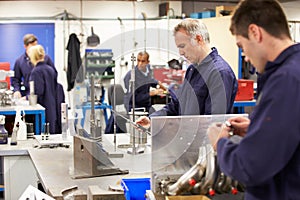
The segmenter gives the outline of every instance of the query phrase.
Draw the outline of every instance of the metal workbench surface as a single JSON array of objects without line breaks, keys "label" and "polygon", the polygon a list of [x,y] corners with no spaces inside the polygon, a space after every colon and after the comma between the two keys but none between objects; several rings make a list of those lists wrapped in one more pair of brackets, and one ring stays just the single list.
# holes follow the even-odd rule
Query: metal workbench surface
[{"label": "metal workbench surface", "polygon": [[10,145],[10,139],[12,138],[8,138],[8,143],[6,144],[1,144],[0,147],[0,156],[14,156],[25,155],[29,155],[28,151],[29,149],[33,149],[37,142],[35,139],[29,139],[22,141],[17,141],[17,145]]},{"label": "metal workbench surface", "polygon": [[29,110],[45,110],[45,108],[39,104],[33,105],[27,105],[23,104],[25,105],[18,105],[8,106],[4,106],[0,107],[0,111],[3,112],[12,111],[16,111],[17,109],[26,110],[24,111]]},{"label": "metal workbench surface", "polygon": [[[87,178],[73,179],[74,175],[73,144],[69,148],[39,149],[30,149],[29,154],[34,164],[41,182],[47,193],[55,197],[61,196],[61,191],[76,186],[87,194],[89,186],[97,186],[104,191],[108,191],[109,186],[118,186],[122,178],[131,176],[146,177],[150,177],[150,164],[151,154],[145,150],[145,154],[133,155],[127,153],[127,149],[119,150],[118,153],[123,153],[124,157],[122,158],[110,158],[115,165],[117,167],[123,170],[129,170],[130,174],[124,175],[117,175]],[[114,147],[112,142],[113,140],[112,135],[103,138],[103,145],[108,152],[113,151]],[[129,135],[123,134],[118,136],[118,141],[122,138],[123,142],[129,141]],[[112,154],[117,152],[111,152]]]}]

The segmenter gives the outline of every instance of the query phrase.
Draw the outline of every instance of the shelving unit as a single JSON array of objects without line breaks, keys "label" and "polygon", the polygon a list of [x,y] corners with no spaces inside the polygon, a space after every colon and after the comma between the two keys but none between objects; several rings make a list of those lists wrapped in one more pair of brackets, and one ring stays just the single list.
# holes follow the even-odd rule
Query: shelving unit
[{"label": "shelving unit", "polygon": [[115,66],[115,63],[113,59],[113,53],[111,49],[86,49],[85,53],[85,57],[86,73],[88,78],[92,73],[94,75],[97,80],[97,78],[106,79],[113,79],[114,77],[114,72],[112,68],[116,67]]}]

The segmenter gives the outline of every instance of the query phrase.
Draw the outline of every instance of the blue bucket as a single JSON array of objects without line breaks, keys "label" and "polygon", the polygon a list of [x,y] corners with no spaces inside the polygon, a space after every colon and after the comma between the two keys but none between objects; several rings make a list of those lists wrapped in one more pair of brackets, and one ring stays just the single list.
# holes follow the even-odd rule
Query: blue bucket
[{"label": "blue bucket", "polygon": [[124,193],[126,200],[145,200],[146,198],[145,199],[146,190],[150,190],[150,178],[125,178],[127,179],[122,179],[121,184],[124,190]]}]

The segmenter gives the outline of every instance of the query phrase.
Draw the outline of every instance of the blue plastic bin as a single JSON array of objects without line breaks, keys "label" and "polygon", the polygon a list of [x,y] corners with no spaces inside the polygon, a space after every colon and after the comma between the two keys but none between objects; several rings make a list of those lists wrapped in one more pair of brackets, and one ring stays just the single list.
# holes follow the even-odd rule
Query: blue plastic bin
[{"label": "blue plastic bin", "polygon": [[146,190],[150,190],[150,178],[129,178],[125,179],[122,179],[121,184],[124,190],[124,193],[126,200],[145,200],[146,198],[145,199]]},{"label": "blue plastic bin", "polygon": [[194,13],[190,13],[190,18],[198,19],[201,18],[201,13],[200,12],[196,12]]},{"label": "blue plastic bin", "polygon": [[201,12],[201,18],[208,18],[215,17],[216,16],[216,12],[214,11],[203,11],[205,12]]}]

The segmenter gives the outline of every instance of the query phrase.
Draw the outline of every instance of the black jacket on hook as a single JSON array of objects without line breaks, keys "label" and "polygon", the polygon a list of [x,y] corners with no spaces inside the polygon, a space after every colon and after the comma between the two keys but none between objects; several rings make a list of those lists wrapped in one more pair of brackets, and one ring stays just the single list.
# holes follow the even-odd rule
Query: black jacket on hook
[{"label": "black jacket on hook", "polygon": [[82,66],[81,68],[82,62],[80,52],[80,42],[75,33],[72,33],[69,37],[69,39],[68,44],[66,49],[68,50],[68,59],[67,78],[68,86],[67,91],[69,91],[73,89],[75,82],[78,72],[82,72],[79,74],[83,75],[82,73],[83,71]]}]

